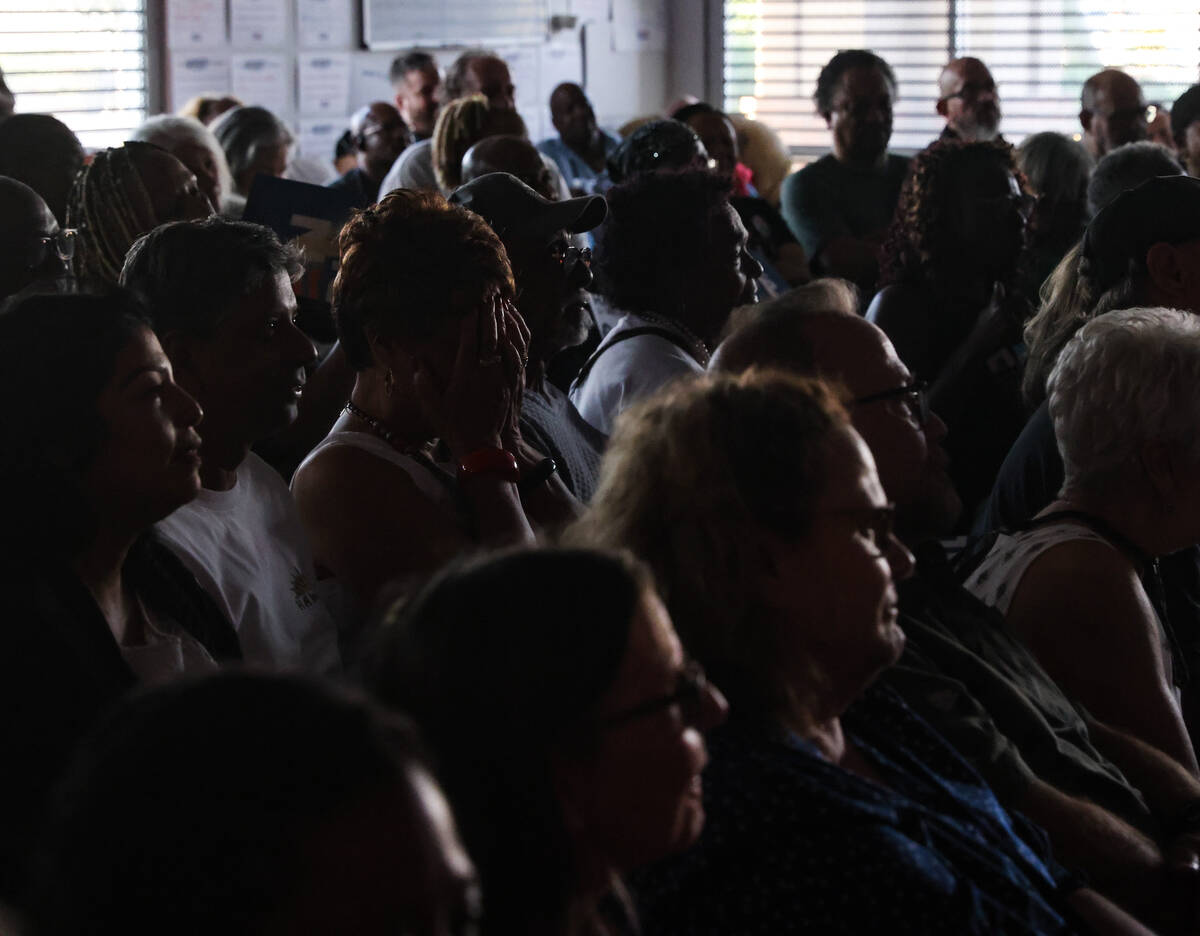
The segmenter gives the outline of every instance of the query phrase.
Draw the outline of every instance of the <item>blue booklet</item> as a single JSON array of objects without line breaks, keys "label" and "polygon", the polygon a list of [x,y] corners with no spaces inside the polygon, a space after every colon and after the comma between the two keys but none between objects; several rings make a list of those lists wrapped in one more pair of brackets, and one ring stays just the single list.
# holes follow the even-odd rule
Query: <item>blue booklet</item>
[{"label": "blue booklet", "polygon": [[266,175],[257,175],[253,182],[242,219],[270,227],[284,242],[293,241],[304,250],[305,273],[295,287],[298,298],[326,302],[338,267],[337,238],[353,209],[347,196],[337,189]]}]

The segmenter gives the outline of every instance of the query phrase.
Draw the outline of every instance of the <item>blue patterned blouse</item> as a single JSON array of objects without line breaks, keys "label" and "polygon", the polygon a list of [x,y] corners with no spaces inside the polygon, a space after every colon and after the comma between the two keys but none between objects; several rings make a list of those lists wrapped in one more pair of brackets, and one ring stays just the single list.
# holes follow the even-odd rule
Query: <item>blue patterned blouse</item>
[{"label": "blue patterned blouse", "polygon": [[760,724],[732,721],[710,737],[711,760],[704,776],[707,823],[701,839],[692,850],[640,873],[633,881],[645,934],[911,933],[915,934],[1074,933],[1075,919],[1061,898],[1080,884],[1053,861],[1044,833],[1019,815],[1006,812],[979,775],[889,689],[871,688],[843,716],[843,732],[884,779],[886,788],[826,761],[810,743]]}]

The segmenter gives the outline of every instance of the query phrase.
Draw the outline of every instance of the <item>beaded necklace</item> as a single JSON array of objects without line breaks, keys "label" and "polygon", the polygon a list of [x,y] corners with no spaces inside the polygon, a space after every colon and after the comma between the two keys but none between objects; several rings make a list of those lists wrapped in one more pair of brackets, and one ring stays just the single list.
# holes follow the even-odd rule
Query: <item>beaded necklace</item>
[{"label": "beaded necklace", "polygon": [[696,334],[677,320],[651,312],[639,312],[634,314],[648,322],[678,331],[689,345],[689,350],[701,367],[707,368],[711,353],[706,343],[701,340]]}]

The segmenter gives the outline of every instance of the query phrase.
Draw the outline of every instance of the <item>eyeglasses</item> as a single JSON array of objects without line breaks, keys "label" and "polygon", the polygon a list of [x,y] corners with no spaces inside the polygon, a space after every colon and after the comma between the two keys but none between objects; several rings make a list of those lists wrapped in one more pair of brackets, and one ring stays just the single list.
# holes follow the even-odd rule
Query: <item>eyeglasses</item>
[{"label": "eyeglasses", "polygon": [[918,426],[926,425],[930,416],[930,411],[927,392],[929,384],[925,381],[918,381],[910,384],[854,399],[852,402],[857,405],[895,399],[901,400]]},{"label": "eyeglasses", "polygon": [[1125,122],[1148,123],[1152,122],[1157,114],[1157,108],[1152,105],[1143,107],[1139,106],[1119,109],[1106,113],[1102,111],[1089,111],[1089,113],[1104,117],[1110,122]]},{"label": "eyeglasses", "polygon": [[981,94],[988,93],[995,94],[996,90],[996,86],[994,82],[982,83],[966,82],[959,91],[945,96],[940,100],[944,102],[955,99],[961,99],[965,101],[972,101],[978,98]]},{"label": "eyeglasses", "polygon": [[590,267],[592,260],[592,249],[587,247],[580,248],[560,241],[550,245],[550,257],[561,266],[573,265],[578,262]]},{"label": "eyeglasses", "polygon": [[880,551],[885,551],[894,531],[895,517],[895,504],[889,504],[881,507],[866,507],[831,509],[818,512],[826,515],[850,517]]},{"label": "eyeglasses", "polygon": [[77,234],[76,228],[61,229],[54,234],[37,238],[31,246],[27,261],[27,269],[32,270],[39,270],[47,261],[51,246],[58,260],[65,264],[69,264],[75,254]]},{"label": "eyeglasses", "polygon": [[688,661],[678,675],[676,690],[671,694],[647,701],[624,711],[607,717],[601,721],[600,728],[611,728],[658,713],[675,705],[679,706],[683,722],[688,725],[696,724],[700,719],[703,700],[709,685],[703,669],[697,661]]},{"label": "eyeglasses", "polygon": [[976,196],[977,203],[989,205],[1003,210],[1013,206],[1025,221],[1030,220],[1037,203],[1037,198],[1028,192],[1007,192],[1001,195],[987,196]]}]

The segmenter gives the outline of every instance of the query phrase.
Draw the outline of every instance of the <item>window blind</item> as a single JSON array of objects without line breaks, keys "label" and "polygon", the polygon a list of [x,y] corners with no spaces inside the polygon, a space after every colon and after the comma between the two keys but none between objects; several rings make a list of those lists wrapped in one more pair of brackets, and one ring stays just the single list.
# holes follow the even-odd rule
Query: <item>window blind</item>
[{"label": "window blind", "polygon": [[146,0],[6,0],[0,7],[0,68],[17,101],[17,111],[51,113],[67,124],[87,149],[120,145],[147,115]]},{"label": "window blind", "polygon": [[802,155],[829,151],[829,131],[815,112],[812,97],[820,68],[841,48],[873,49],[893,66],[899,85],[891,147],[901,151],[917,151],[937,136],[944,124],[934,111],[939,70],[951,58],[970,54],[985,61],[997,82],[1003,111],[1002,132],[1014,144],[1030,133],[1051,130],[1077,135],[1080,87],[1086,78],[1105,67],[1120,67],[1141,82],[1147,101],[1168,105],[1200,76],[1200,10],[1194,0],[1142,0],[1138,3],[1103,0],[726,0],[724,7],[724,108],[760,119],[778,131],[794,153]]}]

